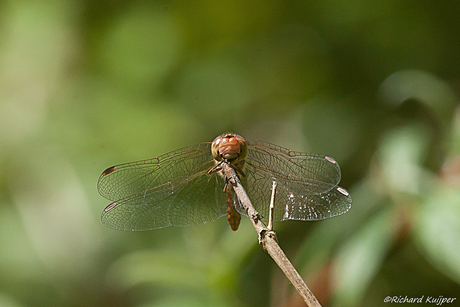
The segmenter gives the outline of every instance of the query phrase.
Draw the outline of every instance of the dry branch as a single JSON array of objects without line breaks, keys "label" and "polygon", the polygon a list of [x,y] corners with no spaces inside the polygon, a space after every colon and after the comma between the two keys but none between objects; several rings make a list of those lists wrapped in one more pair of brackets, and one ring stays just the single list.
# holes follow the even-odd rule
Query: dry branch
[{"label": "dry branch", "polygon": [[309,307],[321,307],[321,305],[301,277],[278,244],[275,232],[266,227],[266,225],[261,221],[260,216],[253,206],[247,194],[233,168],[226,163],[222,163],[222,167],[240,201],[247,213],[253,225],[259,236],[259,242],[267,253],[269,254],[294,286]]}]

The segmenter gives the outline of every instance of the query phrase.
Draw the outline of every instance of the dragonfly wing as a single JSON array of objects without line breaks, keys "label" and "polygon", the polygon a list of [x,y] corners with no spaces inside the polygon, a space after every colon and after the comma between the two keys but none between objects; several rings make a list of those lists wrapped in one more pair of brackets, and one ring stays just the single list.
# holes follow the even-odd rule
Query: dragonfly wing
[{"label": "dragonfly wing", "polygon": [[209,175],[205,171],[203,175],[199,175],[188,181],[186,185],[176,193],[172,204],[169,211],[169,218],[172,226],[185,227],[210,222],[222,216],[226,215],[227,211],[227,195],[223,192],[224,184],[224,178],[217,173]]},{"label": "dragonfly wing", "polygon": [[280,221],[289,220],[296,220],[307,221],[320,220],[334,217],[346,213],[351,207],[352,200],[347,190],[341,187],[336,187],[322,194],[297,194],[287,185],[281,184],[279,193],[275,196],[279,198],[275,205],[280,207],[278,218],[280,218],[280,214],[283,213]]},{"label": "dragonfly wing", "polygon": [[165,184],[141,193],[129,196],[107,206],[102,213],[101,218],[102,223],[107,227],[120,230],[132,230],[130,231],[155,229],[170,226],[171,224],[168,218],[168,213],[171,201],[171,195],[173,195],[173,186],[170,184]]},{"label": "dragonfly wing", "polygon": [[[340,187],[336,187],[326,192],[318,194],[310,194],[302,193],[302,187],[297,183],[286,182],[270,176],[261,176],[261,174],[250,167],[246,171],[246,177],[243,181],[249,197],[265,223],[268,221],[271,192],[273,180],[277,181],[273,221],[298,220],[309,221],[325,219],[340,215],[348,211],[351,207],[352,200],[348,192],[344,189]],[[303,191],[309,190],[306,187]]]},{"label": "dragonfly wing", "polygon": [[98,181],[98,190],[101,195],[106,198],[113,201],[117,201],[126,197],[140,193],[174,180],[180,182],[190,177],[208,167],[213,159],[211,154],[210,143],[202,143],[182,148],[156,158],[117,165],[106,169],[101,175]]},{"label": "dragonfly wing", "polygon": [[274,211],[274,221],[295,220],[317,220],[329,218],[345,213],[350,209],[352,200],[350,196],[346,190],[337,186],[340,180],[341,175],[339,166],[333,158],[324,155],[296,152],[268,143],[256,141],[249,142],[247,157],[244,171],[246,175],[242,180],[252,201],[255,208],[262,217],[264,221],[268,220],[271,191],[273,181],[277,182]]},{"label": "dragonfly wing", "polygon": [[224,184],[224,179],[216,174],[208,175],[204,170],[202,172],[184,181],[174,184],[170,182],[147,190],[142,193],[129,196],[111,204],[103,211],[101,218],[103,224],[107,227],[122,230],[148,230],[161,228],[171,226],[183,227],[206,223],[214,220],[226,214],[226,194],[222,192]]},{"label": "dragonfly wing", "polygon": [[248,150],[247,154],[246,165],[256,170],[263,176],[270,176],[277,179],[278,182],[292,182],[293,185],[297,185],[302,188],[302,192],[308,194],[318,194],[326,192],[336,187],[340,180],[341,176],[340,168],[337,162],[331,157],[324,155],[292,151],[282,147],[268,143],[259,141],[248,142]]}]

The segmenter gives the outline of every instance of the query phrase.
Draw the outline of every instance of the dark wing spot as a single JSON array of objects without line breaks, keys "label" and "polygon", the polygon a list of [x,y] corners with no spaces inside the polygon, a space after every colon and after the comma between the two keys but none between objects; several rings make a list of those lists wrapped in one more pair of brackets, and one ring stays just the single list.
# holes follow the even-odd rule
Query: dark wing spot
[{"label": "dark wing spot", "polygon": [[114,203],[109,204],[104,210],[104,212],[108,212],[109,211],[118,205],[115,201]]},{"label": "dark wing spot", "polygon": [[115,166],[107,168],[105,171],[103,171],[102,175],[105,176],[111,173],[116,170]]}]

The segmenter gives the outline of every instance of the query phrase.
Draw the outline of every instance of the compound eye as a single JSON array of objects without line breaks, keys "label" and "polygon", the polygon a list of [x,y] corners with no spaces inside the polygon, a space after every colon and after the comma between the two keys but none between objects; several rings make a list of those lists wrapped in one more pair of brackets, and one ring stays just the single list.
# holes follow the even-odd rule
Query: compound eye
[{"label": "compound eye", "polygon": [[219,152],[222,141],[222,139],[224,135],[220,135],[213,140],[211,147],[211,152],[214,159],[218,161],[221,161],[221,157]]}]

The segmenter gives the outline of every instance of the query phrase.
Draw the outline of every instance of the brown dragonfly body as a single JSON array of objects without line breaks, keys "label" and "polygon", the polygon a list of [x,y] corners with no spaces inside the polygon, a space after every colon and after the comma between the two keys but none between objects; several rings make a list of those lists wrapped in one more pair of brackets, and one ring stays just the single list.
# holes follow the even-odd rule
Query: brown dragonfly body
[{"label": "brown dragonfly body", "polygon": [[[245,140],[240,136],[236,134],[223,134],[214,139],[211,146],[211,150],[214,160],[216,161],[216,165],[209,170],[207,174],[211,174],[217,171],[221,172],[221,176],[225,176],[220,165],[223,163],[230,163],[236,170],[238,175],[244,176],[244,167],[247,150],[247,146]],[[239,201],[236,196],[231,186],[226,182],[223,192],[227,194],[227,216],[228,222],[232,230],[235,232],[238,228],[241,220],[241,216],[236,209],[239,205]]]},{"label": "brown dragonfly body", "polygon": [[298,152],[265,142],[257,141],[246,141],[240,135],[228,133],[219,136],[211,143],[202,143],[182,148],[155,158],[113,166],[106,169],[101,175],[98,182],[98,190],[102,196],[113,201],[102,211],[101,220],[105,226],[116,229],[134,231],[156,229],[171,226],[183,227],[206,223],[226,215],[232,229],[237,231],[242,215],[247,215],[222,170],[222,164],[226,163],[234,168],[253,203],[263,220],[267,220],[273,180],[277,182],[276,197],[273,215],[273,221],[298,220],[305,221],[326,219],[343,214],[350,209],[352,200],[348,192],[338,185],[341,175],[337,162],[329,156],[317,154]]}]

